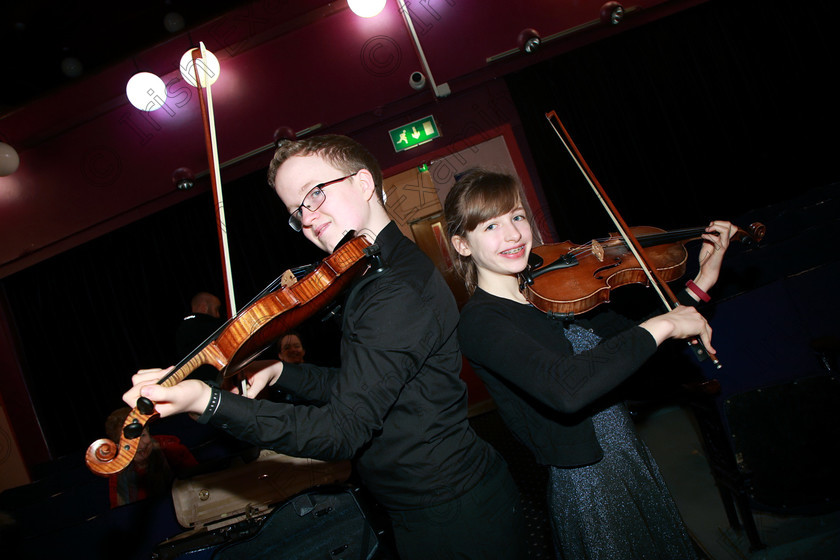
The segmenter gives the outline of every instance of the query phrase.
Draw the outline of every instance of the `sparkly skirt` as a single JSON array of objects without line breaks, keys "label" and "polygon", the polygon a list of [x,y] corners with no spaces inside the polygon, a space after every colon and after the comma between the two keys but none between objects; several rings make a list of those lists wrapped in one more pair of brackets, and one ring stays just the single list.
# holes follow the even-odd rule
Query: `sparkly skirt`
[{"label": "sparkly skirt", "polygon": [[626,408],[622,405],[616,405],[595,415],[593,420],[598,440],[604,452],[604,458],[597,463],[585,467],[565,469],[551,466],[548,489],[548,500],[557,557],[564,560],[593,559],[615,560],[620,559],[693,559],[697,557],[678,510],[648,449],[638,437]]}]

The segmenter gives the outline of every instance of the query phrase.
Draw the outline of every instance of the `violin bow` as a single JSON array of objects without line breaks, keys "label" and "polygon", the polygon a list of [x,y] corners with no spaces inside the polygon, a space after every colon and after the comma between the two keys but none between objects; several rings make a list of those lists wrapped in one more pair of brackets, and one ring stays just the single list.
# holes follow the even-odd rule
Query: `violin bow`
[{"label": "violin bow", "polygon": [[[209,171],[211,179],[226,298],[225,297],[228,321],[220,327],[203,343],[202,347],[224,329],[237,314],[233,287],[220,174],[210,80],[208,74],[207,53],[204,43],[200,42],[198,48],[193,48],[191,53],[195,78],[203,124]],[[110,476],[122,471],[134,459],[142,430],[149,421],[159,416],[152,401],[145,397],[140,397],[124,422],[123,435],[117,443],[106,439],[100,439],[93,443],[86,452],[86,463],[91,471],[102,476]],[[197,358],[199,352],[195,351],[172,369],[169,373],[157,382],[166,386],[177,383],[187,376],[197,365],[201,365],[201,360]],[[243,395],[246,388],[243,379]]]},{"label": "violin bow", "polygon": [[199,48],[192,50],[193,69],[196,79],[196,84],[204,127],[204,131],[208,162],[213,191],[218,236],[219,240],[228,317],[234,317],[237,311],[234,295],[225,216],[217,146],[210,80],[208,73],[209,66],[205,61],[207,52],[203,42],[199,42]]},{"label": "violin bow", "polygon": [[[199,93],[199,100],[204,126],[205,138],[208,161],[212,185],[218,236],[219,240],[228,317],[233,318],[237,313],[230,260],[219,163],[215,129],[215,123],[210,82],[208,74],[209,65],[203,61],[200,71],[198,63],[199,59],[206,59],[206,49],[203,42],[199,42],[199,48],[192,50],[193,68],[196,78],[196,87]],[[244,377],[241,381],[240,389],[245,396],[247,389],[247,383]]]},{"label": "violin bow", "polygon": [[[551,126],[565,147],[611,219],[630,250],[641,266],[646,276],[667,309],[672,310],[679,305],[676,295],[662,278],[656,268],[649,265],[644,250],[638,240],[629,228],[579,151],[573,140],[553,109],[545,115]],[[689,339],[689,346],[699,360],[710,359],[716,368],[720,369],[722,365],[714,353],[709,352],[697,337]]]}]

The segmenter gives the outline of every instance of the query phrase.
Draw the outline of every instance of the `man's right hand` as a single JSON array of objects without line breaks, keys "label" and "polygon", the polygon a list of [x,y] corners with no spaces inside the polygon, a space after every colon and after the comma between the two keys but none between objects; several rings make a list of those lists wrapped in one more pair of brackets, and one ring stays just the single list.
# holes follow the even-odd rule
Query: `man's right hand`
[{"label": "man's right hand", "polygon": [[146,397],[155,403],[155,408],[162,418],[184,412],[202,414],[210,402],[211,394],[211,388],[206,384],[198,380],[185,380],[170,387],[166,387],[156,384],[158,380],[169,372],[172,368],[164,369],[149,369],[139,370],[132,378],[133,387],[123,395],[124,402],[134,408],[140,396]]}]

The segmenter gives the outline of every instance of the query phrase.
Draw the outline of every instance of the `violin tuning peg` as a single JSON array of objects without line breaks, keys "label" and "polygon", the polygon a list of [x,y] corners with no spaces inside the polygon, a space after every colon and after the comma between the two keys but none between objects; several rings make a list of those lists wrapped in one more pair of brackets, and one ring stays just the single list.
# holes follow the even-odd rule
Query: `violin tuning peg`
[{"label": "violin tuning peg", "polygon": [[124,436],[128,439],[135,439],[139,437],[142,433],[144,426],[135,419],[131,423],[127,425],[123,428],[123,432]]},{"label": "violin tuning peg", "polygon": [[151,415],[154,411],[154,403],[149,399],[145,397],[140,397],[136,403],[136,407],[139,412],[144,415]]}]

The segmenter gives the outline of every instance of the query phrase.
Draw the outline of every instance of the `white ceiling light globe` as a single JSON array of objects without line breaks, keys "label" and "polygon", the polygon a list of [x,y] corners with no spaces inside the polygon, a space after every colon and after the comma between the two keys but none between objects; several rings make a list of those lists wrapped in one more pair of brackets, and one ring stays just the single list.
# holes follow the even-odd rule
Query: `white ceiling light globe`
[{"label": "white ceiling light globe", "polygon": [[[204,49],[205,58],[200,58],[197,65],[202,88],[215,83],[219,76],[220,72],[220,65],[216,56],[211,52]],[[192,53],[198,49],[194,48],[186,52],[182,57],[179,64],[182,77],[192,86],[196,86],[195,66]]]},{"label": "white ceiling light globe", "polygon": [[358,16],[367,18],[376,16],[383,10],[386,2],[386,0],[348,0],[348,7]]},{"label": "white ceiling light globe", "polygon": [[10,145],[0,141],[0,177],[4,177],[12,174],[18,169],[20,161],[17,151]]},{"label": "white ceiling light globe", "polygon": [[141,72],[133,76],[128,82],[126,88],[126,93],[129,100],[134,107],[144,111],[153,111],[162,107],[166,99],[166,90],[165,85],[161,78],[152,73],[146,72]]}]

